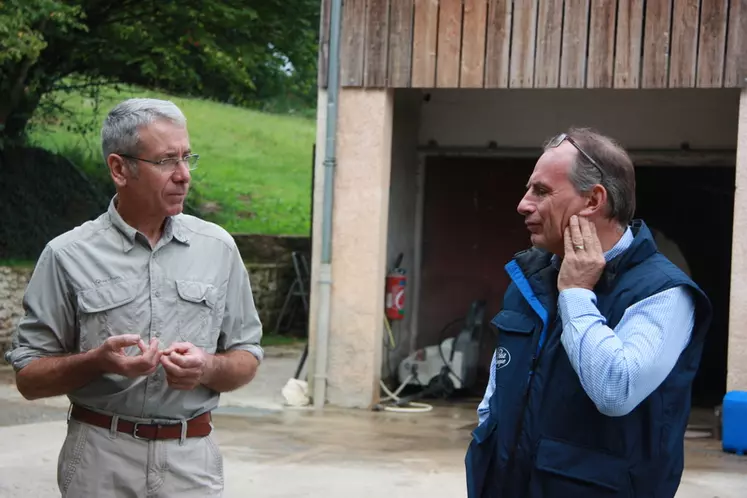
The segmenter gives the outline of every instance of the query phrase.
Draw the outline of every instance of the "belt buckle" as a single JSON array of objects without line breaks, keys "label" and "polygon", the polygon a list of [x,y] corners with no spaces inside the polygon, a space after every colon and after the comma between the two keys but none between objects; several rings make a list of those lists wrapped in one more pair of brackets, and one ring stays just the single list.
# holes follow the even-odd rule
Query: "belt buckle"
[{"label": "belt buckle", "polygon": [[142,437],[138,435],[138,429],[140,425],[146,425],[148,424],[135,423],[134,426],[133,430],[132,435],[134,439],[143,440],[148,440],[148,438]]}]

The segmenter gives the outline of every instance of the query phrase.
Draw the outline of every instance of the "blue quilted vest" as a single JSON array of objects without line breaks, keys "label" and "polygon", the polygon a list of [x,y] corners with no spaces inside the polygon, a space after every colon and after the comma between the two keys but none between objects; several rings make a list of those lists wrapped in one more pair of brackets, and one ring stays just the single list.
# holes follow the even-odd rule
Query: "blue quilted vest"
[{"label": "blue quilted vest", "polygon": [[505,294],[503,308],[490,322],[498,329],[496,388],[490,400],[490,415],[473,433],[465,460],[469,498],[622,498],[645,497],[670,498],[675,496],[684,466],[684,435],[691,406],[691,386],[699,364],[705,335],[711,319],[711,306],[707,297],[697,285],[658,251],[650,232],[642,221],[636,220],[631,226],[635,239],[628,249],[608,263],[595,289],[598,307],[611,329],[616,326],[629,306],[654,294],[679,285],[687,285],[692,291],[696,304],[695,324],[691,339],[672,371],[660,386],[630,413],[619,418],[602,415],[585,392],[560,341],[562,325],[557,313],[557,270],[551,263],[551,254],[534,248],[518,254],[506,267],[512,281]]}]

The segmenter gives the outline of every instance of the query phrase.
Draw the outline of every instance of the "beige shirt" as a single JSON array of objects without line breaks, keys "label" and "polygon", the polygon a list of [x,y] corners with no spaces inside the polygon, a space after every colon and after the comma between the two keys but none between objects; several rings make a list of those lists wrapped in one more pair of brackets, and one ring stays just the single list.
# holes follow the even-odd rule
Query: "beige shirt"
[{"label": "beige shirt", "polygon": [[[233,238],[217,225],[183,214],[168,219],[161,239],[152,250],[146,237],[125,223],[115,208],[116,196],[106,212],[99,217],[55,238],[42,251],[24,297],[25,316],[21,319],[6,359],[18,371],[37,358],[87,351],[97,347],[109,336],[130,333],[140,334],[146,344],[155,337],[163,349],[175,342],[189,342],[211,353],[235,350],[249,351],[261,361],[264,353],[260,345],[262,329],[253,298],[248,274]],[[202,385],[191,391],[174,390],[168,387],[163,366],[151,375],[132,379],[108,373],[67,395],[71,401],[104,413],[145,420],[187,419],[217,407],[220,394]],[[140,353],[134,346],[129,354]]]}]

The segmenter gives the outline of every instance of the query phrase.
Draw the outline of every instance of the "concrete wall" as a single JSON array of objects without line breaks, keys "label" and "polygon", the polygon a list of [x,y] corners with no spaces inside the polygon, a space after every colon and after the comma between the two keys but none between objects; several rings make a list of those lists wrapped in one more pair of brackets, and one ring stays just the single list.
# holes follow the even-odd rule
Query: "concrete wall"
[{"label": "concrete wall", "polygon": [[539,147],[546,139],[572,125],[593,127],[616,138],[627,148],[679,148],[683,142],[688,142],[691,148],[718,148],[734,149],[736,145],[736,130],[739,89],[589,90],[442,90],[428,91],[429,99],[422,104],[419,140],[422,146],[433,140],[441,146],[473,146],[484,147],[494,140],[499,147]]}]

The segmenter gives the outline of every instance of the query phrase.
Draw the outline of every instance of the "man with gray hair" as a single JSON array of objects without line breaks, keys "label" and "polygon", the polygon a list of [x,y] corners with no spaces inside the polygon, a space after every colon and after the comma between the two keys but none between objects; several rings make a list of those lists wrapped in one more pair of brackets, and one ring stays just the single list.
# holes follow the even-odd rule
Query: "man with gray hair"
[{"label": "man with gray hair", "polygon": [[505,267],[511,280],[501,310],[490,322],[499,331],[487,388],[478,410],[479,423],[465,457],[469,498],[640,497],[674,498],[682,474],[684,457],[683,440],[690,410],[692,382],[698,367],[711,314],[711,303],[698,286],[683,272],[659,252],[647,224],[633,218],[635,207],[635,170],[629,155],[614,140],[587,129],[572,129],[549,140],[529,179],[526,193],[517,206],[524,219],[533,247],[516,255]]},{"label": "man with gray hair", "polygon": [[192,152],[184,115],[172,102],[150,99],[129,99],[111,109],[101,132],[103,155],[117,191],[105,214],[51,240],[40,256],[24,297],[25,311],[5,359],[15,367],[17,388],[27,400],[67,394],[71,404],[67,434],[58,459],[58,484],[63,497],[175,496],[194,497],[221,496],[223,488],[222,456],[212,434],[211,411],[218,406],[219,394],[251,382],[264,355],[260,343],[262,332],[246,269],[233,238],[219,226],[182,213],[191,177],[199,156]]}]

